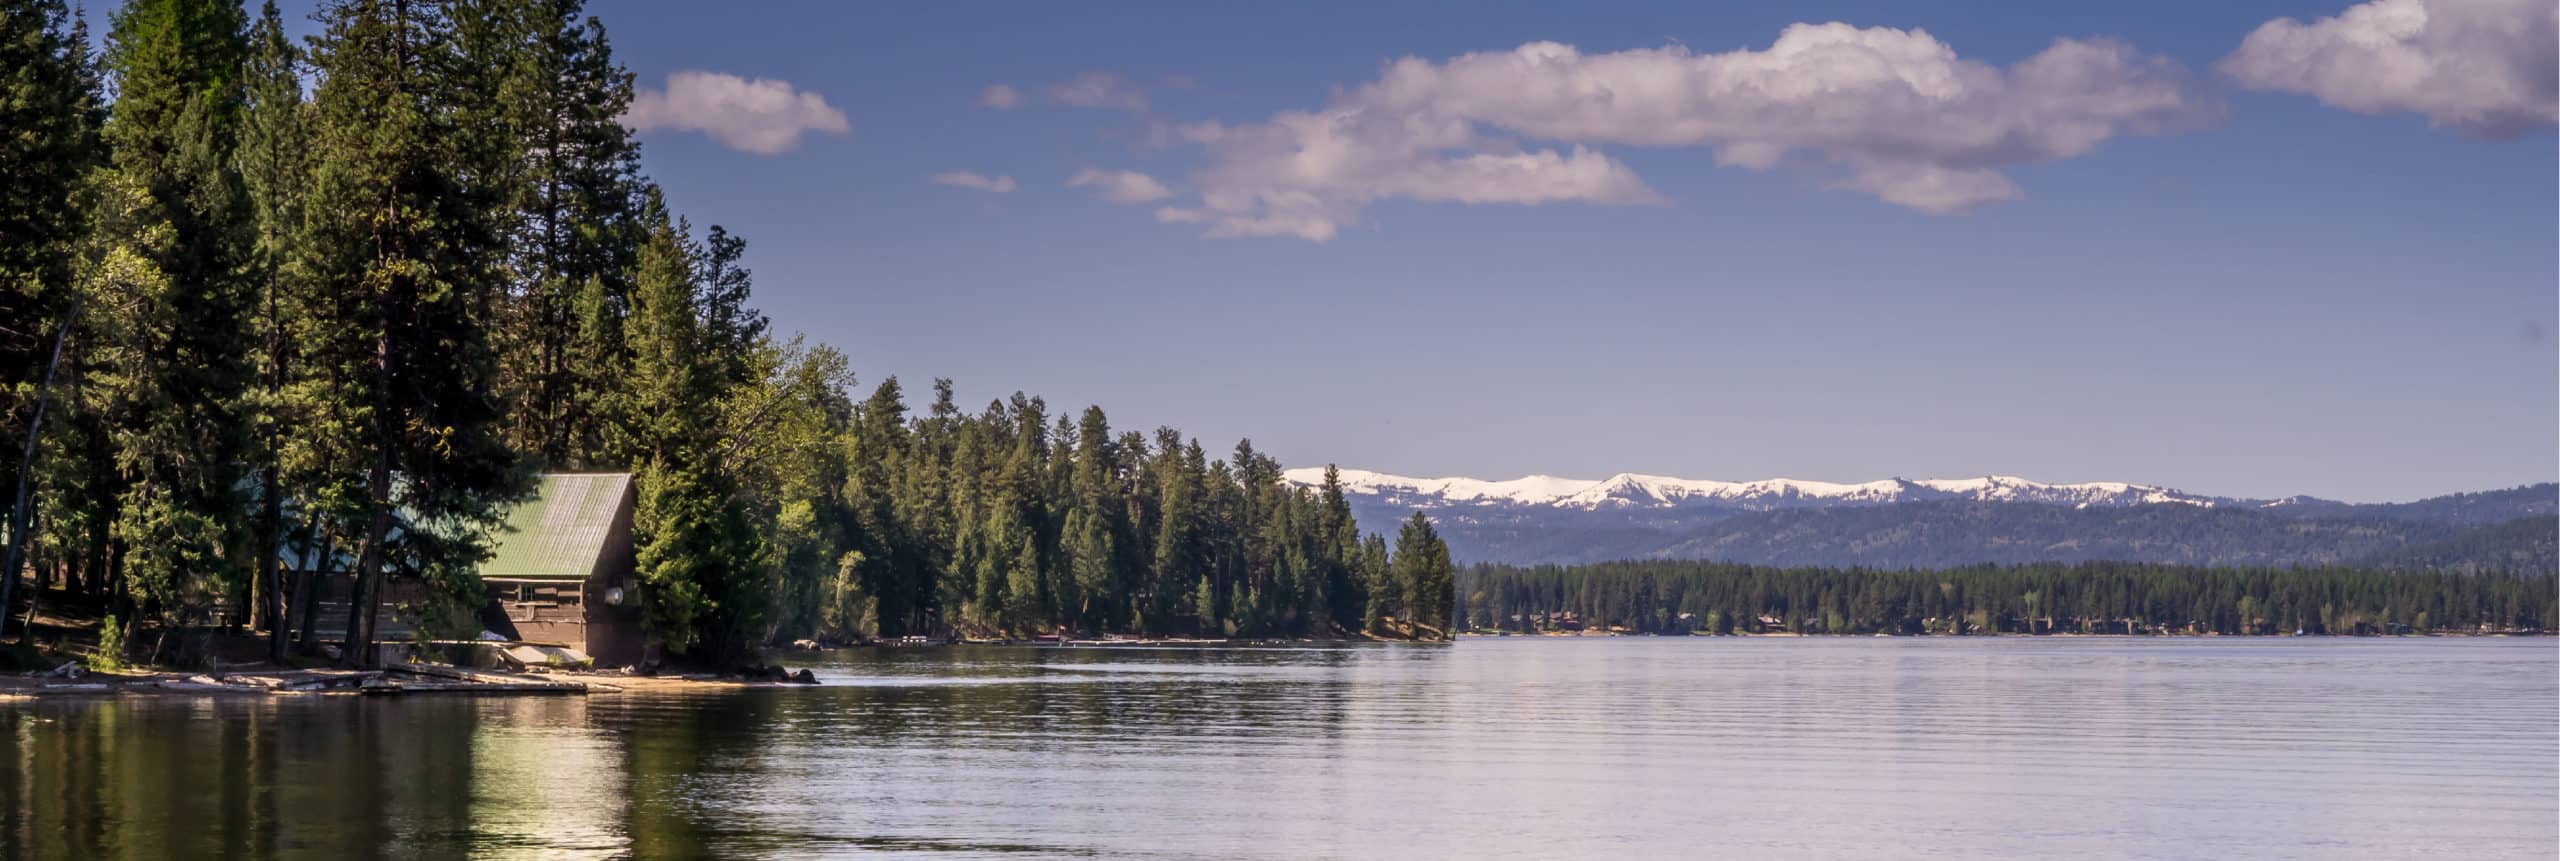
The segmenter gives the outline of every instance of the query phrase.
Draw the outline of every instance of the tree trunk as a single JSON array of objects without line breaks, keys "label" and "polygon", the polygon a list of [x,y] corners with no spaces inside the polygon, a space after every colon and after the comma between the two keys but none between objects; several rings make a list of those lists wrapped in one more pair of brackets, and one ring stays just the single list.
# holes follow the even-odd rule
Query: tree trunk
[{"label": "tree trunk", "polygon": [[261,484],[262,502],[258,546],[260,554],[255,569],[264,594],[262,608],[269,634],[269,659],[280,666],[289,660],[289,630],[284,589],[284,571],[281,563],[282,541],[282,506],[280,483],[276,468],[271,465],[262,470]]},{"label": "tree trunk", "polygon": [[121,542],[109,542],[104,588],[111,612],[125,613],[128,630],[133,621],[132,612],[134,608],[129,592],[123,588],[124,558],[125,548]]},{"label": "tree trunk", "polygon": [[96,517],[91,521],[87,550],[85,554],[87,570],[82,577],[85,594],[93,598],[102,598],[107,595],[111,579],[111,566],[112,556],[110,523],[106,517]]},{"label": "tree trunk", "polygon": [[12,497],[5,554],[0,556],[0,632],[5,630],[11,590],[20,574],[32,519],[34,472],[35,459],[41,439],[40,433],[60,359],[72,325],[85,305],[86,298],[74,301],[58,327],[44,376],[40,383],[17,470],[14,493]]},{"label": "tree trunk", "polygon": [[315,648],[316,640],[315,630],[319,588],[325,583],[326,566],[333,559],[335,534],[331,533],[320,542],[316,558],[307,545],[301,572],[297,578],[298,584],[294,591],[295,600],[299,606],[297,613],[298,621],[295,647],[306,655]]},{"label": "tree trunk", "polygon": [[363,669],[373,669],[378,662],[374,653],[376,622],[381,590],[384,547],[391,519],[387,465],[378,465],[374,473],[373,510],[353,576],[353,593],[350,597],[346,639],[341,660],[346,665]]}]

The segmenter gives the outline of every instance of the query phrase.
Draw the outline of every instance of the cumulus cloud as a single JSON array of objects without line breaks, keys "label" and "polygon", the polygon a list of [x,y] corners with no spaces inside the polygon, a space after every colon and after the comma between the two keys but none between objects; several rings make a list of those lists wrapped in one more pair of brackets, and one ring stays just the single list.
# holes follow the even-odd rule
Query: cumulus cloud
[{"label": "cumulus cloud", "polygon": [[672,73],[663,89],[640,87],[622,121],[636,131],[667,129],[703,132],[733,149],[762,154],[777,154],[797,148],[803,133],[845,134],[851,129],[846,116],[817,93],[797,90],[790,82],[771,79],[748,79],[735,75],[696,70]]},{"label": "cumulus cloud", "polygon": [[1598,145],[1709,149],[1716,164],[1759,171],[1794,164],[1832,177],[1832,184],[1925,212],[1948,213],[2023,196],[2000,168],[2081,155],[2117,134],[2167,132],[2211,120],[2219,111],[2176,63],[2109,40],[2058,39],[2044,51],[2004,69],[1964,58],[1924,31],[1831,24],[1790,26],[1766,49],[1700,54],[1679,46],[1592,54],[1552,41],[1434,61],[1411,57],[1388,64],[1377,80],[1335,95],[1322,109],[1284,112],[1257,124],[1180,126],[1178,137],[1208,150],[1209,163],[1194,176],[1198,201],[1158,211],[1160,221],[1204,224],[1210,236],[1291,236],[1323,242],[1362,218],[1368,204],[1385,199],[1531,205],[1566,202],[1618,205],[1659,203],[1665,198]]},{"label": "cumulus cloud", "polygon": [[989,177],[972,171],[951,171],[934,174],[930,180],[937,184],[978,190],[996,193],[1008,193],[1017,189],[1017,182],[1010,176],[1001,176]]},{"label": "cumulus cloud", "polygon": [[1020,92],[1005,84],[993,84],[983,90],[978,102],[985,107],[1001,110],[1011,109],[1020,105],[1021,97]]},{"label": "cumulus cloud", "polygon": [[1050,87],[1050,96],[1060,103],[1077,107],[1112,109],[1143,113],[1151,103],[1145,89],[1115,73],[1103,72],[1086,72],[1069,81]]},{"label": "cumulus cloud", "polygon": [[2329,105],[2364,114],[2405,112],[2423,115],[2434,125],[2477,136],[2510,136],[2553,124],[2560,105],[2560,47],[2555,47],[2555,7],[2551,0],[2373,0],[2307,24],[2291,17],[2268,21],[2252,32],[2217,68],[2249,88],[2308,94]]},{"label": "cumulus cloud", "polygon": [[1118,203],[1143,203],[1160,200],[1172,196],[1172,192],[1159,181],[1145,174],[1132,171],[1109,171],[1087,168],[1070,177],[1068,187],[1092,187],[1105,200]]}]

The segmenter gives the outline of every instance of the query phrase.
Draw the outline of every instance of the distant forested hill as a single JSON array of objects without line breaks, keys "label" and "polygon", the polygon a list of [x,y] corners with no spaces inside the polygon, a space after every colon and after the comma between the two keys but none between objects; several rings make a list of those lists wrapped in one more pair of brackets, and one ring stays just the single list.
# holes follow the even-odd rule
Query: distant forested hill
[{"label": "distant forested hill", "polygon": [[[2300,518],[2253,510],[2163,505],[2108,509],[2077,509],[2043,505],[1988,503],[1915,503],[1882,507],[1791,510],[1740,515],[1711,524],[1648,554],[1644,558],[1703,559],[1787,566],[1934,568],[1965,565],[2108,560],[2207,566],[2322,565],[2390,559],[2412,567],[2432,567],[2430,560],[2463,561],[2475,568],[2530,563],[2533,530],[2505,525],[2475,528],[2445,522],[2372,515]],[[2550,517],[2514,521],[2524,527],[2539,527],[2545,571],[2549,565]]]},{"label": "distant forested hill", "polygon": [[2522,572],[2548,572],[2560,570],[2560,517],[2546,515],[2519,519],[2466,531],[2452,537],[2378,554],[2359,561],[2358,566],[2396,570],[2421,570],[2460,573]]},{"label": "distant forested hill", "polygon": [[1941,570],[1781,567],[1687,560],[1650,560],[1567,566],[1472,566],[1459,577],[1460,617],[1476,632],[1534,633],[1608,631],[1657,634],[1987,634],[1998,633],[2373,634],[2543,631],[2560,615],[2552,571],[2462,574],[2335,567],[2206,567],[2110,562],[1966,566]]},{"label": "distant forested hill", "polygon": [[2446,523],[2461,526],[2492,526],[2531,516],[2550,516],[2560,512],[2560,486],[2545,483],[2499,490],[2454,494],[2401,503],[2357,504],[2302,498],[2278,501],[2261,506],[2261,510],[2299,518],[2357,516]]},{"label": "distant forested hill", "polygon": [[1576,564],[1625,559],[1700,559],[1763,565],[1910,568],[2105,560],[2180,565],[2358,565],[2447,571],[2554,570],[2555,510],[2560,510],[2560,487],[2549,483],[2399,503],[2355,504],[2308,498],[2250,500],[2192,497],[2170,502],[2073,505],[2048,502],[1944,499],[1879,503],[1795,500],[1758,510],[1708,501],[1586,506],[1505,500],[1451,500],[1410,493],[1351,494],[1352,509],[1365,528],[1379,529],[1420,509],[1436,519],[1454,557],[1463,563]]}]

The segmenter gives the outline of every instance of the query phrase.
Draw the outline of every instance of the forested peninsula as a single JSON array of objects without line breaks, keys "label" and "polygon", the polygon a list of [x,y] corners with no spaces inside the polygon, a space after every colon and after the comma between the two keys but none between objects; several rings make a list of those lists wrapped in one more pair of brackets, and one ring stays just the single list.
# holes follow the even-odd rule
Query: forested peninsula
[{"label": "forested peninsula", "polygon": [[1461,618],[1471,631],[1490,634],[1610,633],[1663,634],[1991,635],[1996,634],[2501,634],[2546,632],[2560,616],[2560,577],[2548,569],[2461,573],[2353,568],[2216,568],[2134,563],[2057,563],[1922,570],[1790,568],[1698,561],[1629,561],[1575,566],[1471,566],[1460,573]]},{"label": "forested peninsula", "polygon": [[[1248,441],[1217,457],[1175,429],[1115,430],[1099,407],[1069,414],[1021,393],[968,411],[939,380],[919,410],[894,377],[861,394],[843,353],[777,332],[752,305],[746,241],[715,225],[697,232],[648,178],[625,115],[634,83],[579,0],[328,0],[316,14],[319,34],[297,44],[271,1],[253,16],[234,0],[132,0],[116,7],[101,51],[61,0],[0,0],[0,330],[0,478],[10,499],[0,635],[28,643],[36,615],[92,612],[111,640],[147,628],[265,631],[280,663],[309,629],[315,575],[351,583],[345,661],[374,662],[375,606],[411,594],[425,634],[471,638],[493,536],[543,473],[631,473],[639,617],[655,653],[724,667],[778,642],[1113,633],[1218,637],[1445,637],[1455,599],[1447,549],[1419,515],[1395,539],[1360,534],[1338,487],[1296,488]],[[280,559],[299,553],[324,571],[293,570]]]}]

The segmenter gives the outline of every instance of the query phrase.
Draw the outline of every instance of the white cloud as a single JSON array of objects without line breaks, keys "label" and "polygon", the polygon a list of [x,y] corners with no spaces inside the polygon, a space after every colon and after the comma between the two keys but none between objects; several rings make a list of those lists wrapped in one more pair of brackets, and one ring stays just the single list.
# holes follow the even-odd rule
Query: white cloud
[{"label": "white cloud", "polygon": [[1103,199],[1117,203],[1144,203],[1163,199],[1172,196],[1172,192],[1162,183],[1148,175],[1132,171],[1107,171],[1088,168],[1080,171],[1071,177],[1067,183],[1068,187],[1094,187]]},{"label": "white cloud", "polygon": [[2560,100],[2560,49],[2555,46],[2555,30],[2560,30],[2552,0],[2373,0],[2307,24],[2291,17],[2268,21],[2252,32],[2217,68],[2250,88],[2308,94],[2329,105],[2364,114],[2407,112],[2425,115],[2433,125],[2479,136],[2510,136],[2554,123]]},{"label": "white cloud", "polygon": [[979,102],[982,106],[1002,110],[1011,109],[1020,105],[1021,97],[1020,92],[1005,84],[994,84],[987,87],[982,91]]},{"label": "white cloud", "polygon": [[1086,72],[1069,81],[1051,87],[1050,96],[1060,103],[1077,107],[1113,109],[1144,113],[1149,104],[1149,97],[1143,88],[1115,73],[1103,72]]},{"label": "white cloud", "polygon": [[1712,150],[1716,164],[1759,170],[1795,163],[1838,177],[1832,183],[1924,212],[1945,213],[2023,196],[2000,168],[2080,155],[2117,134],[2165,132],[2209,120],[2219,112],[2176,63],[2111,41],[2064,39],[2006,69],[1963,58],[1925,32],[1831,24],[1789,26],[1767,49],[1698,54],[1678,46],[1591,55],[1552,41],[1434,61],[1411,57],[1388,64],[1376,81],[1334,95],[1322,109],[1285,112],[1251,125],[1182,125],[1179,137],[1209,150],[1210,162],[1192,178],[1201,191],[1198,205],[1161,209],[1160,220],[1205,223],[1210,236],[1292,236],[1321,241],[1362,220],[1367,205],[1383,199],[1534,205],[1547,203],[1646,204],[1664,200],[1625,164],[1591,147],[1604,144]]},{"label": "white cloud", "polygon": [[1017,189],[1017,183],[1011,176],[1001,176],[989,177],[972,171],[952,171],[934,174],[930,180],[937,184],[978,190],[996,193],[1008,193]]},{"label": "white cloud", "polygon": [[788,81],[744,78],[735,75],[694,70],[670,74],[665,89],[639,88],[622,122],[638,132],[663,128],[703,132],[733,149],[773,155],[795,149],[806,132],[844,134],[851,130],[846,116],[814,92],[798,91]]}]

